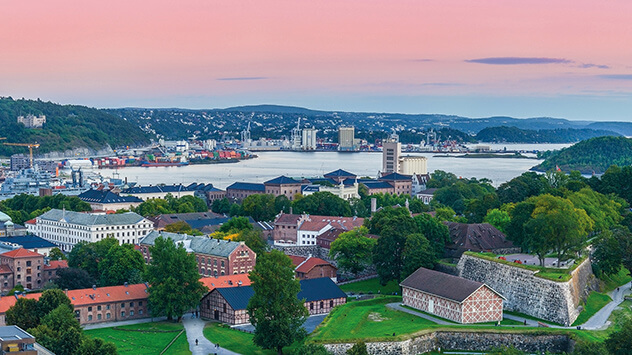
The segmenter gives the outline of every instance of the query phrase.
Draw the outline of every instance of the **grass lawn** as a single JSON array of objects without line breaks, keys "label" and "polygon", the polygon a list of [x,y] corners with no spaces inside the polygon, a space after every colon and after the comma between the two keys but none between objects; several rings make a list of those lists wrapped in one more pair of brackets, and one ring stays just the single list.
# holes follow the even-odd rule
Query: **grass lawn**
[{"label": "grass lawn", "polygon": [[528,315],[518,312],[503,310],[503,312],[508,314],[524,318],[541,322],[546,324],[555,325],[561,325],[561,324],[553,322],[546,320],[544,320]]},{"label": "grass lawn", "polygon": [[584,306],[583,310],[575,321],[572,326],[580,325],[584,323],[590,319],[593,315],[607,304],[612,301],[611,297],[606,294],[600,293],[593,291],[589,295]]},{"label": "grass lawn", "polygon": [[632,281],[632,276],[629,275],[629,271],[623,267],[622,267],[618,273],[610,276],[604,276],[602,280],[605,284],[605,288],[604,288],[603,292],[609,292],[631,281]]},{"label": "grass lawn", "polygon": [[391,295],[395,293],[398,295],[401,295],[401,289],[396,281],[390,281],[387,285],[383,286],[379,283],[379,278],[374,278],[366,280],[354,282],[340,286],[341,289],[345,292],[352,292],[357,294],[361,293],[368,294],[376,294]]},{"label": "grass lawn", "polygon": [[[100,338],[106,341],[113,342],[116,346],[120,355],[128,354],[151,355],[158,354],[184,329],[182,324],[166,322],[155,322],[153,323],[146,323],[117,327],[88,330],[84,331],[89,337]],[[182,333],[166,352],[170,354],[191,354],[186,337],[186,333]]]},{"label": "grass lawn", "polygon": [[[276,351],[270,350],[265,350],[258,347],[253,343],[253,336],[252,334],[239,331],[218,323],[209,323],[204,330],[204,336],[213,343],[219,343],[222,348],[225,348],[234,352],[242,354],[265,355],[271,355],[276,354]],[[298,344],[294,344],[291,346],[284,348],[284,352],[288,353],[298,346]]]},{"label": "grass lawn", "polygon": [[394,340],[393,333],[397,335],[414,333],[436,323],[414,315],[385,308],[386,303],[401,302],[401,297],[388,296],[365,301],[359,301],[336,307],[326,318],[311,336],[311,340],[326,342],[330,340],[351,340],[364,339],[368,341],[380,339]]}]

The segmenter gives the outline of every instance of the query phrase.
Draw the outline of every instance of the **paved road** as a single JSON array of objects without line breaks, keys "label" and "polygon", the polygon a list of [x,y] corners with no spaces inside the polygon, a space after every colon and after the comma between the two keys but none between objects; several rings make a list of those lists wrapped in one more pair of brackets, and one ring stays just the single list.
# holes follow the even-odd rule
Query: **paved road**
[{"label": "paved road", "polygon": [[613,301],[609,303],[601,309],[592,317],[585,323],[580,326],[584,329],[597,330],[605,329],[611,323],[607,321],[612,312],[624,301],[625,294],[629,292],[632,286],[632,282],[624,285],[616,289],[609,293],[609,294]]},{"label": "paved road", "polygon": [[116,327],[135,324],[147,323],[152,322],[165,321],[167,317],[157,317],[155,318],[146,318],[133,320],[123,321],[109,322],[96,324],[86,325],[82,328],[85,330],[98,329],[105,328]]},{"label": "paved road", "polygon": [[[315,315],[308,317],[303,326],[306,330],[308,334],[312,333],[316,328],[323,321],[327,314],[322,315]],[[233,328],[244,330],[250,332],[254,332],[254,327],[250,324],[243,325],[235,326]]]},{"label": "paved road", "polygon": [[[188,316],[182,317],[183,324],[185,328],[190,350],[193,355],[206,355],[210,354],[233,355],[239,354],[223,348],[217,348],[215,343],[214,344],[204,337],[203,330],[206,324],[207,323],[199,318],[192,318]],[[198,340],[198,344],[195,343],[196,339]]]}]

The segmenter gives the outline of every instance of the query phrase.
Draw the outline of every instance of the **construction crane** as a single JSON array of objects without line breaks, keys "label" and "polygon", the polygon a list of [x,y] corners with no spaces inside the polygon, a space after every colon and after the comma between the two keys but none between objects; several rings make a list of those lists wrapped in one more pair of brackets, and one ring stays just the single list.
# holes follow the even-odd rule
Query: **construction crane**
[{"label": "construction crane", "polygon": [[1,144],[12,146],[17,146],[28,147],[29,149],[29,160],[30,168],[33,168],[33,148],[37,148],[41,145],[37,143],[29,144],[31,143],[10,143],[6,142],[8,143],[3,143]]}]

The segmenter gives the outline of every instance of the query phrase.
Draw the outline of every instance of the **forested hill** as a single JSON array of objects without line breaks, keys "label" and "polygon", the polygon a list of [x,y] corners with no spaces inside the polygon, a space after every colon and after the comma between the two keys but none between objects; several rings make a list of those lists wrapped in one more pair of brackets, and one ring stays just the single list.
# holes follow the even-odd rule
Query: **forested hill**
[{"label": "forested hill", "polygon": [[[15,100],[11,98],[0,97],[0,137],[8,138],[0,142],[27,143],[39,143],[40,147],[37,151],[43,153],[54,151],[63,151],[81,147],[90,148],[96,150],[104,148],[108,145],[113,148],[122,146],[144,144],[149,143],[149,137],[137,125],[130,123],[119,117],[98,109],[74,105],[60,105],[55,103],[21,99]],[[46,116],[46,122],[42,129],[30,129],[17,122],[17,116],[30,114]],[[0,156],[7,156],[17,152],[24,153],[29,152],[25,148],[8,146],[0,144]]]},{"label": "forested hill", "polygon": [[496,142],[501,143],[505,142],[516,143],[572,143],[596,137],[607,136],[620,136],[620,134],[607,130],[583,129],[575,129],[571,128],[561,129],[550,129],[532,130],[522,129],[515,127],[502,126],[498,127],[491,127],[481,130],[476,136],[477,140],[483,142]]},{"label": "forested hill", "polygon": [[538,171],[546,171],[554,169],[558,167],[563,171],[568,172],[573,170],[577,170],[583,173],[589,174],[593,172],[599,174],[605,172],[611,165],[628,166],[632,164],[632,140],[624,137],[598,137],[582,141],[570,147],[558,151],[546,152],[542,157],[547,160],[531,169]]}]

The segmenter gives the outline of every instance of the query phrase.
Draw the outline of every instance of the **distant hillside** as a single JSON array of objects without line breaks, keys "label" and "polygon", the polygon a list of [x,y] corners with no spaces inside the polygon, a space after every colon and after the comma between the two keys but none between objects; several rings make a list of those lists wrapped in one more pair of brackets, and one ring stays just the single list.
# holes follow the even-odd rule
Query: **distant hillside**
[{"label": "distant hillside", "polygon": [[608,130],[613,131],[625,136],[632,137],[632,122],[594,122],[585,127],[588,128],[598,130]]},{"label": "distant hillside", "polygon": [[532,170],[541,171],[546,171],[554,169],[558,167],[563,171],[568,172],[574,170],[589,174],[593,172],[598,174],[606,171],[611,165],[628,166],[632,164],[632,140],[624,137],[598,137],[582,141],[570,147],[558,151],[548,152],[543,156],[546,160],[542,163],[532,168]]},{"label": "distant hillside", "polygon": [[[43,153],[54,151],[64,151],[79,147],[97,150],[102,149],[108,146],[114,148],[127,145],[145,144],[149,142],[148,135],[141,130],[138,125],[125,121],[119,117],[100,110],[83,106],[69,105],[62,105],[36,100],[16,100],[0,97],[0,137],[8,138],[0,142],[29,143],[38,143],[42,146],[36,152]],[[37,115],[46,115],[46,122],[42,129],[30,129],[21,124],[17,124],[17,116],[30,114]],[[15,153],[24,153],[29,152],[26,148],[7,146],[0,143],[0,156],[8,156]]]},{"label": "distant hillside", "polygon": [[501,126],[499,127],[489,127],[482,130],[475,136],[477,140],[483,142],[506,143],[504,142],[515,143],[572,143],[596,137],[607,136],[619,136],[621,135],[612,131],[587,129],[574,129],[570,128],[547,130],[527,130],[514,127]]}]

